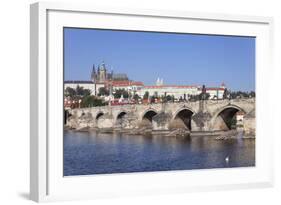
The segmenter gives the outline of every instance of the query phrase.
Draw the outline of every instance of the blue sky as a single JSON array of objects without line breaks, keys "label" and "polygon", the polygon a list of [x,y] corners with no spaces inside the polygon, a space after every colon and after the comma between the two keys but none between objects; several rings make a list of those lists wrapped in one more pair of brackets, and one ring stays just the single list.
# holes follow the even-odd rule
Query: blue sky
[{"label": "blue sky", "polygon": [[65,28],[64,33],[64,70],[65,80],[89,80],[93,63],[97,66],[104,61],[108,69],[113,69],[115,73],[126,73],[131,80],[141,81],[148,85],[154,85],[158,77],[163,78],[165,84],[194,85],[219,86],[223,81],[232,91],[239,90],[248,91],[255,90],[255,38],[250,37],[204,35],[146,32],[116,31],[108,30]]}]

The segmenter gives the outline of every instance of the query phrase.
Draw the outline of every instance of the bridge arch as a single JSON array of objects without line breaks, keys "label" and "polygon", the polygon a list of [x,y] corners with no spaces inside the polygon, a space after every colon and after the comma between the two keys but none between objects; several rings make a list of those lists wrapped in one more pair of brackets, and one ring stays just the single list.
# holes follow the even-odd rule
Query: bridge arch
[{"label": "bridge arch", "polygon": [[151,108],[149,109],[148,109],[143,112],[142,112],[140,120],[140,122],[139,126],[141,127],[152,128],[152,118],[158,114],[157,110]]},{"label": "bridge arch", "polygon": [[142,120],[145,119],[150,120],[148,121],[152,122],[152,118],[159,113],[154,109],[147,109],[149,110],[145,110],[142,114],[141,118]]},{"label": "bridge arch", "polygon": [[64,124],[67,124],[68,118],[72,116],[71,112],[68,111],[70,110],[64,110]]},{"label": "bridge arch", "polygon": [[195,113],[195,111],[190,108],[186,107],[182,107],[173,114],[172,121],[170,126],[172,127],[179,128],[177,127],[185,128],[189,130],[193,129],[192,128],[191,125],[192,117]]},{"label": "bridge arch", "polygon": [[213,116],[212,120],[211,121],[211,130],[215,131],[218,130],[223,130],[225,131],[230,130],[233,128],[233,124],[235,124],[235,117],[237,112],[240,111],[241,111],[245,113],[247,112],[242,108],[236,105],[227,105],[217,110]]},{"label": "bridge arch", "polygon": [[122,111],[118,113],[116,117],[116,120],[121,119],[128,113],[124,111]]},{"label": "bridge arch", "polygon": [[104,113],[100,111],[100,112],[97,113],[95,119],[98,120],[102,115],[103,117]]},{"label": "bridge arch", "polygon": [[123,111],[119,112],[116,116],[116,117],[114,121],[116,122],[114,122],[116,126],[118,126],[122,128],[124,126],[123,123],[124,118],[128,113],[126,111]]}]

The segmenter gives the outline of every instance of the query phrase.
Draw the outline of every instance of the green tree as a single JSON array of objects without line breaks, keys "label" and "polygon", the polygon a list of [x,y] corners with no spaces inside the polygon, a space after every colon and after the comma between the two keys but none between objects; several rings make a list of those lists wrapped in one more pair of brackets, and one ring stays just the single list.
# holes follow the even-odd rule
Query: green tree
[{"label": "green tree", "polygon": [[91,95],[91,91],[88,89],[84,89],[83,92],[83,96],[90,96]]},{"label": "green tree", "polygon": [[150,103],[155,103],[156,96],[155,98],[155,96],[151,96],[150,101]]},{"label": "green tree", "polygon": [[252,97],[255,97],[256,95],[254,91],[251,91],[249,95]]},{"label": "green tree", "polygon": [[66,88],[64,94],[65,92],[65,96],[67,96],[68,98],[68,96],[72,98],[75,96],[76,96],[76,92],[75,89],[68,87]]},{"label": "green tree", "polygon": [[137,101],[141,98],[140,97],[138,94],[134,94],[133,97],[134,100]]},{"label": "green tree", "polygon": [[100,87],[102,88],[99,88],[98,96],[108,96],[109,94],[109,90],[104,87]]},{"label": "green tree", "polygon": [[76,97],[80,96],[78,97],[86,96],[91,94],[91,91],[88,89],[84,89],[84,87],[82,86],[77,85],[76,90],[75,88],[75,93]]},{"label": "green tree", "polygon": [[124,90],[123,91],[123,97],[125,98],[129,98],[129,94],[128,91]]},{"label": "green tree", "polygon": [[127,92],[125,89],[119,89],[115,90],[115,91],[113,95],[114,95],[114,98],[121,98],[122,94],[124,98],[128,98],[129,96],[128,90]]},{"label": "green tree", "polygon": [[84,94],[84,88],[81,86],[77,85],[76,89],[75,92],[76,90],[76,95],[81,96],[85,95]]},{"label": "green tree", "polygon": [[149,93],[150,92],[146,91],[143,97],[143,99],[148,99],[149,95]]},{"label": "green tree", "polygon": [[88,95],[82,98],[81,107],[90,107],[103,106],[107,104],[101,100],[103,99],[98,98],[95,96]]},{"label": "green tree", "polygon": [[249,92],[239,91],[232,91],[234,92],[230,92],[229,94],[232,100],[233,99],[240,98],[244,98],[255,97],[255,92],[253,91]]},{"label": "green tree", "polygon": [[74,99],[80,99],[81,97],[91,95],[91,91],[89,89],[85,89],[81,86],[77,85],[76,89],[75,89],[68,87],[66,88],[64,94],[65,92],[65,96],[69,97],[68,96]]},{"label": "green tree", "polygon": [[86,97],[82,98],[81,104],[81,107],[92,107],[93,105],[94,100],[93,96],[87,95],[89,96],[84,96]]}]

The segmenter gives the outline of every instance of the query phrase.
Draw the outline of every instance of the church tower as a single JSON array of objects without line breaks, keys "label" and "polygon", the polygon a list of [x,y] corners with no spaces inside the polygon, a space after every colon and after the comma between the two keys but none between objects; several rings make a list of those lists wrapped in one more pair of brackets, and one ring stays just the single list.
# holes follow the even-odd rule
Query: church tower
[{"label": "church tower", "polygon": [[91,79],[93,83],[96,83],[97,81],[97,74],[95,69],[95,65],[93,64],[92,72],[91,75]]},{"label": "church tower", "polygon": [[164,84],[163,77],[161,80],[158,76],[156,83],[157,86],[163,86]]},{"label": "church tower", "polygon": [[99,67],[99,72],[98,73],[99,79],[99,83],[105,83],[107,79],[107,70],[105,66],[105,65],[104,61]]}]

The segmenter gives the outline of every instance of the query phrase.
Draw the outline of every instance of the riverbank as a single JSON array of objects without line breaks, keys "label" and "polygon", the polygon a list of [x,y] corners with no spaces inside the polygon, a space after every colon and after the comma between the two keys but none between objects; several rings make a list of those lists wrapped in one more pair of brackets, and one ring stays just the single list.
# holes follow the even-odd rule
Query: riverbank
[{"label": "riverbank", "polygon": [[212,137],[216,140],[220,140],[241,139],[255,139],[255,133],[246,133],[242,130],[217,131],[196,131],[192,132],[186,129],[179,128],[170,130],[152,130],[151,128],[145,127],[140,128],[136,129],[123,129],[119,127],[115,128],[109,128],[105,129],[95,128],[85,127],[78,129],[73,129],[69,127],[65,126],[63,130],[71,130],[75,132],[90,132],[109,133],[107,134],[116,133],[122,133],[132,135],[154,136],[173,137],[179,138],[202,137],[202,136],[207,137]]},{"label": "riverbank", "polygon": [[186,137],[190,137],[190,131],[186,129],[181,129],[165,130],[161,130],[153,131],[151,128],[145,127],[140,128],[136,129],[131,129],[113,128],[102,129],[96,128],[84,127],[80,129],[73,129],[69,127],[65,126],[64,129],[65,130],[71,130],[75,132],[90,132],[109,133],[123,133],[132,135],[157,136],[177,137],[182,137],[180,138]]},{"label": "riverbank", "polygon": [[247,133],[243,131],[245,130],[231,130],[227,131],[220,133],[221,134],[214,139],[219,140],[237,139],[255,139],[255,134],[253,133]]}]

